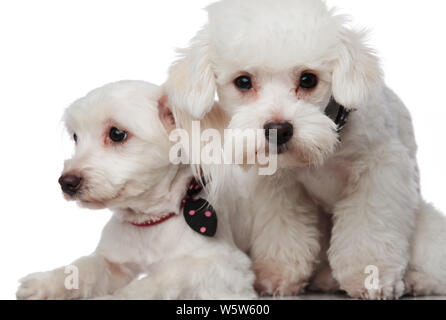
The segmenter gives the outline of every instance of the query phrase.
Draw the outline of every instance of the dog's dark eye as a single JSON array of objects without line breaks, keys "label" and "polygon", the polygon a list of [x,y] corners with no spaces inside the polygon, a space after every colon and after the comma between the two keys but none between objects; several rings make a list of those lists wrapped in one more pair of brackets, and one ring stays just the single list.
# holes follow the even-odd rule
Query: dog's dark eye
[{"label": "dog's dark eye", "polygon": [[110,130],[109,136],[111,140],[118,143],[118,142],[122,142],[126,140],[127,138],[127,132],[119,130],[118,128],[114,127]]},{"label": "dog's dark eye", "polygon": [[234,83],[237,88],[243,91],[247,91],[251,90],[253,86],[252,83],[251,78],[248,76],[240,76],[234,80]]},{"label": "dog's dark eye", "polygon": [[78,137],[76,133],[73,134],[73,139],[75,142],[76,144],[78,140]]},{"label": "dog's dark eye", "polygon": [[302,88],[307,89],[311,89],[316,87],[318,83],[318,79],[317,76],[311,73],[303,73],[301,76],[299,86]]}]

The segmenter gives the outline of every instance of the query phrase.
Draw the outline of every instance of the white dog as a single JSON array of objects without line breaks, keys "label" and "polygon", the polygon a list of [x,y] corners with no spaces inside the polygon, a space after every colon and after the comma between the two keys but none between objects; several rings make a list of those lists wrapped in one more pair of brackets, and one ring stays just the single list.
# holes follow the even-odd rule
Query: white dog
[{"label": "white dog", "polygon": [[[300,190],[296,182],[302,183],[313,199],[328,212],[332,213],[333,227],[328,253],[328,258],[334,277],[350,296],[365,298],[398,298],[406,291],[421,294],[446,292],[446,224],[442,216],[421,199],[416,158],[416,146],[410,115],[400,100],[384,83],[378,58],[364,43],[364,34],[345,27],[346,18],[328,10],[322,1],[308,0],[223,0],[208,7],[209,22],[182,54],[181,59],[172,66],[166,86],[170,103],[188,117],[205,120],[213,114],[215,92],[219,97],[220,126],[243,129],[265,129],[267,141],[271,130],[276,128],[280,170],[276,177],[258,178],[252,194],[258,229],[254,230],[252,256],[259,283],[267,292],[293,293],[293,288],[302,288],[313,272],[320,245],[320,235],[308,213],[317,214],[317,208],[308,201],[299,207],[293,204]],[[375,266],[379,271],[379,287],[365,287],[367,266]],[[225,184],[217,176],[212,183]],[[407,270],[407,287],[405,291],[404,277]],[[325,269],[322,274],[330,275]]]},{"label": "white dog", "polygon": [[[167,135],[175,126],[172,115],[163,103],[161,90],[154,85],[135,81],[126,81],[111,84],[95,90],[69,107],[65,115],[66,126],[76,142],[76,150],[72,159],[66,162],[62,177],[59,181],[67,199],[76,201],[82,206],[90,208],[111,208],[115,214],[105,228],[95,253],[72,263],[79,271],[79,290],[68,290],[65,286],[65,267],[51,271],[32,274],[22,279],[16,296],[20,299],[78,299],[95,298],[140,299],[248,299],[256,297],[253,287],[254,278],[249,258],[233,245],[224,212],[218,212],[219,223],[217,233],[214,238],[208,238],[192,230],[186,223],[181,212],[182,203],[192,177],[191,169],[187,166],[174,166],[169,160],[170,142]],[[142,274],[149,274],[138,280]]]},{"label": "white dog", "polygon": [[[320,209],[301,186],[295,176],[294,167],[283,168],[273,176],[258,176],[256,169],[245,173],[235,166],[227,167],[222,171],[220,166],[208,166],[202,165],[200,169],[211,176],[212,182],[208,188],[213,206],[224,207],[227,201],[221,195],[231,192],[236,194],[244,212],[231,218],[231,227],[238,247],[250,255],[256,275],[256,288],[261,295],[270,295],[289,296],[301,293],[317,270],[318,263],[321,258],[321,249],[327,239],[320,231]],[[229,128],[240,129],[262,129],[266,123],[280,114],[273,112],[262,115],[260,110],[252,109],[249,114],[234,114],[235,110],[243,111],[236,106],[231,112],[231,103],[224,99],[220,101],[222,105],[214,104],[215,90],[225,87],[232,92],[233,98],[242,97],[247,101],[253,101],[255,97],[244,90],[234,88],[234,78],[243,82],[242,75],[248,74],[246,69],[231,66],[227,68],[223,62],[209,54],[214,53],[221,59],[233,59],[230,63],[243,63],[241,52],[218,52],[222,48],[213,47],[214,41],[220,45],[230,45],[225,37],[226,31],[237,37],[234,30],[227,30],[225,25],[221,21],[200,32],[190,49],[183,52],[185,56],[171,68],[170,76],[165,86],[170,104],[178,122],[182,127],[191,131],[191,120],[202,119],[201,124],[202,129],[215,128],[221,131],[227,126],[227,115],[232,119]],[[230,11],[228,17],[234,18],[246,5],[234,2],[234,12]],[[319,139],[334,143],[337,137],[323,136],[323,129]],[[210,7],[211,12],[223,9],[222,14],[226,15],[225,8],[217,4]],[[221,28],[222,34],[210,35],[212,27],[216,29]],[[336,126],[327,118],[322,121],[332,129]],[[251,56],[251,50],[246,58],[254,62],[258,55]],[[265,138],[258,148],[269,145]],[[221,173],[230,185],[222,184]],[[225,84],[217,85],[215,79],[226,82]],[[262,125],[252,124],[255,120],[262,121]],[[277,139],[284,138],[279,129]],[[230,188],[235,185],[234,180],[242,187]],[[273,123],[270,129],[278,129]],[[329,279],[323,282],[334,283]],[[264,104],[265,113],[268,105]],[[263,116],[269,119],[259,119]]]}]

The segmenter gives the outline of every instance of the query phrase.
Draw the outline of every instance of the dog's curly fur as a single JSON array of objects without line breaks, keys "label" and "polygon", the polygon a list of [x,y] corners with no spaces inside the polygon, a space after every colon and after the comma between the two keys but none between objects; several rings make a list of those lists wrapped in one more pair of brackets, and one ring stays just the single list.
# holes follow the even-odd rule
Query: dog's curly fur
[{"label": "dog's curly fur", "polygon": [[[319,210],[308,201],[299,207],[295,203],[300,183],[316,202],[332,215],[333,225],[328,254],[328,260],[334,277],[349,295],[356,298],[377,299],[398,298],[406,292],[417,294],[446,294],[445,219],[437,210],[425,203],[420,194],[419,176],[416,158],[417,147],[409,113],[397,96],[385,85],[378,57],[365,44],[365,33],[346,27],[347,18],[327,9],[325,2],[312,0],[222,0],[208,7],[209,22],[196,36],[189,47],[181,51],[181,57],[172,67],[165,87],[171,104],[177,109],[182,122],[200,118],[204,123],[217,107],[225,116],[220,119],[220,127],[262,129],[267,122],[287,121],[294,126],[294,135],[283,154],[279,155],[279,173],[274,177],[258,177],[246,181],[253,185],[252,190],[254,225],[262,226],[253,232],[251,239],[251,253],[261,290],[270,293],[278,292],[287,294],[299,291],[314,272],[321,235],[315,227],[315,219],[308,218],[308,213],[316,215]],[[331,97],[352,112],[346,128],[338,135],[334,122],[323,113]],[[365,289],[365,268],[370,265],[378,267],[380,274],[380,286],[376,289]],[[306,71],[318,76],[318,85],[310,91],[299,87],[299,78]],[[240,91],[233,82],[240,75],[250,76],[253,86],[251,90]],[[215,175],[212,183],[223,184],[234,175]],[[219,103],[214,106],[214,97],[218,93]]]},{"label": "dog's curly fur", "polygon": [[[50,271],[31,274],[23,279],[17,293],[19,299],[207,299],[250,299],[256,296],[253,288],[254,276],[249,258],[234,246],[228,226],[226,211],[219,211],[219,228],[215,238],[209,239],[195,233],[186,223],[180,212],[181,202],[193,174],[189,166],[172,164],[168,158],[171,145],[167,135],[172,128],[171,114],[163,103],[162,90],[157,86],[137,81],[121,81],[95,90],[69,107],[65,114],[65,122],[70,133],[77,135],[76,152],[65,164],[63,175],[75,174],[83,178],[80,188],[74,195],[64,195],[69,200],[75,200],[82,206],[90,208],[109,208],[115,213],[104,229],[95,253],[72,262],[79,269],[79,289],[67,290],[65,286],[65,267]],[[128,139],[121,143],[114,143],[108,136],[112,126],[127,132]],[[160,218],[174,212],[174,217],[158,225],[147,227],[138,227],[131,224]]]}]

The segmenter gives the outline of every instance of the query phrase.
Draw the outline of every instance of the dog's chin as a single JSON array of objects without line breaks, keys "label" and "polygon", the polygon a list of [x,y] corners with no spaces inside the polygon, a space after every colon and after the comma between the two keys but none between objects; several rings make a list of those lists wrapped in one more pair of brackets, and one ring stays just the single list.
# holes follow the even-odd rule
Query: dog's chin
[{"label": "dog's chin", "polygon": [[68,195],[64,193],[63,195],[66,201],[75,201],[80,207],[89,209],[98,210],[104,209],[108,207],[109,207],[108,202],[108,200],[104,200],[102,199],[100,200],[85,194],[74,195],[72,196]]},{"label": "dog's chin", "polygon": [[77,203],[81,208],[85,208],[93,210],[99,210],[104,209],[108,207],[108,205],[104,203],[99,201],[83,200],[78,199],[77,202]]},{"label": "dog's chin", "polygon": [[118,189],[113,190],[109,190],[106,195],[102,190],[99,195],[94,192],[95,188],[91,187],[86,188],[82,188],[78,193],[72,196],[64,194],[65,199],[69,201],[76,201],[80,207],[89,209],[98,210],[107,208],[111,208],[109,209],[125,206],[126,200],[128,196],[125,189],[125,185]]}]

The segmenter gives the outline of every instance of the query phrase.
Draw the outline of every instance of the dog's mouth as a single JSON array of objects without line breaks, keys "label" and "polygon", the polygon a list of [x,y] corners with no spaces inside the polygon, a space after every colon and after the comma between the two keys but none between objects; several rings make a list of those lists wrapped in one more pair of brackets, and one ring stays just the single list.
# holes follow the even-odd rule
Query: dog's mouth
[{"label": "dog's mouth", "polygon": [[290,144],[283,144],[285,145],[276,146],[273,151],[272,149],[267,146],[267,147],[266,151],[271,155],[282,155],[287,153],[291,151],[291,149],[292,149]]},{"label": "dog's mouth", "polygon": [[63,194],[66,201],[74,201],[78,203],[81,207],[97,209],[101,209],[106,207],[104,202],[103,200],[99,200],[91,197],[82,192],[78,192],[78,193],[71,195],[69,195],[65,193]]},{"label": "dog's mouth", "polygon": [[100,198],[95,197],[90,194],[87,189],[82,189],[75,193],[76,194],[71,194],[63,193],[64,197],[67,201],[74,201],[78,203],[82,207],[92,209],[103,209],[109,207],[111,202],[116,201],[121,198],[122,193],[126,187],[122,187],[116,194],[110,197],[106,197]]},{"label": "dog's mouth", "polygon": [[[321,161],[320,156],[314,155],[308,152],[308,150],[300,145],[296,145],[291,142],[276,147],[274,154],[278,157],[279,163],[279,167],[305,167],[316,166],[321,165]],[[320,150],[317,154],[321,154]]]},{"label": "dog's mouth", "polygon": [[281,155],[288,152],[290,148],[289,144],[287,144],[283,145],[277,146],[277,155]]},{"label": "dog's mouth", "polygon": [[271,143],[267,143],[258,149],[256,150],[256,154],[262,153],[263,152],[267,155],[281,155],[291,151],[295,148],[292,147],[292,142],[280,145],[274,145]]}]

